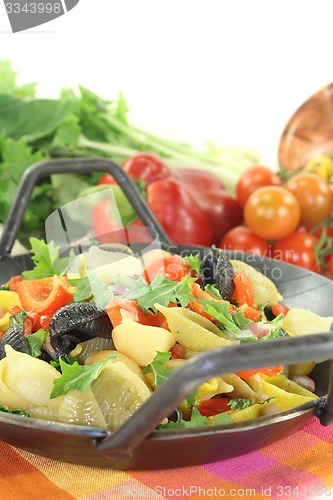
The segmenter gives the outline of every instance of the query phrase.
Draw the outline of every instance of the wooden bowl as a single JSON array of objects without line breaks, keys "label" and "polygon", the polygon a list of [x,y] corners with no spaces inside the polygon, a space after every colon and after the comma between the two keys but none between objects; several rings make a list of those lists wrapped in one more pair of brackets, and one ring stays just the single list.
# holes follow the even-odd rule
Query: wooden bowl
[{"label": "wooden bowl", "polygon": [[280,168],[288,171],[295,172],[302,170],[306,163],[311,157],[322,154],[330,154],[333,150],[333,83],[331,83],[322,88],[302,104],[291,117],[282,133],[278,149],[278,157]]}]

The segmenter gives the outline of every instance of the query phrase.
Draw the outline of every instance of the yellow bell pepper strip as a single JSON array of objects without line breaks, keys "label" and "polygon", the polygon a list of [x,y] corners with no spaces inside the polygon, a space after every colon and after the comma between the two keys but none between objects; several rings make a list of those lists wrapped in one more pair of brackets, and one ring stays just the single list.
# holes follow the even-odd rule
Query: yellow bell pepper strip
[{"label": "yellow bell pepper strip", "polygon": [[13,291],[4,290],[0,290],[0,311],[2,311],[3,315],[0,319],[0,332],[3,333],[9,328],[10,316],[9,312],[10,308],[16,306],[21,307],[20,299],[17,293]]}]

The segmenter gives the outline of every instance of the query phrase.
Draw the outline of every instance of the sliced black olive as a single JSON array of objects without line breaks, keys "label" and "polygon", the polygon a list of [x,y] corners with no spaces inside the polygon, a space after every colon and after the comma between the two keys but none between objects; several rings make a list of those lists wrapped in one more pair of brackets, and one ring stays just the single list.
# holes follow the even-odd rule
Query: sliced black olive
[{"label": "sliced black olive", "polygon": [[200,278],[203,289],[207,284],[216,285],[221,295],[224,300],[230,300],[234,290],[234,270],[226,253],[222,249],[212,248],[206,253],[201,262],[200,269]]},{"label": "sliced black olive", "polygon": [[5,345],[9,345],[16,351],[28,354],[30,353],[28,343],[25,336],[24,336],[22,331],[16,326],[11,326],[4,334],[0,340],[0,359],[6,358]]},{"label": "sliced black olive", "polygon": [[179,423],[181,421],[182,417],[182,412],[178,409],[176,409],[168,418],[169,421],[174,421],[172,422]]},{"label": "sliced black olive", "polygon": [[75,348],[78,343],[88,340],[94,337],[98,337],[111,338],[112,326],[111,322],[105,310],[93,304],[85,303],[71,303],[61,308],[55,313],[50,322],[50,341],[53,348],[58,356],[71,351]]}]

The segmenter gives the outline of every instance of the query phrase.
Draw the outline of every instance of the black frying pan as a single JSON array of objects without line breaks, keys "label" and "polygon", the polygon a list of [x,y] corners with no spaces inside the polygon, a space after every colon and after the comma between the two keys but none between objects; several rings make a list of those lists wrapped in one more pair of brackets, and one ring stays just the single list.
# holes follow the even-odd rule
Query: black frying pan
[{"label": "black frying pan", "polygon": [[[226,373],[272,365],[333,358],[333,333],[325,332],[320,334],[280,339],[264,343],[252,343],[216,349],[201,354],[189,360],[159,388],[120,429],[113,433],[101,429],[70,425],[27,418],[0,412],[0,439],[25,450],[59,460],[92,466],[116,468],[150,469],[187,466],[211,462],[243,454],[276,440],[298,427],[312,415],[316,415],[324,426],[333,421],[333,398],[330,389],[332,377],[331,362],[318,364],[313,375],[320,398],[290,410],[250,421],[219,426],[211,426],[193,429],[155,430],[162,418],[169,415],[175,407],[199,385],[209,378]],[[145,225],[156,230],[165,249],[181,254],[197,251],[203,253],[208,250],[202,247],[175,245],[169,240],[131,181],[122,169],[111,160],[93,159],[55,160],[35,164],[27,170],[21,181],[0,241],[0,280],[3,284],[12,276],[32,267],[30,255],[11,257],[10,254],[33,189],[40,178],[54,174],[70,172],[83,173],[95,171],[108,172],[114,176]],[[325,316],[333,315],[332,299],[333,293],[333,282],[322,276],[284,263],[230,251],[230,257],[241,259],[254,266],[275,282],[287,306],[308,309]]]}]

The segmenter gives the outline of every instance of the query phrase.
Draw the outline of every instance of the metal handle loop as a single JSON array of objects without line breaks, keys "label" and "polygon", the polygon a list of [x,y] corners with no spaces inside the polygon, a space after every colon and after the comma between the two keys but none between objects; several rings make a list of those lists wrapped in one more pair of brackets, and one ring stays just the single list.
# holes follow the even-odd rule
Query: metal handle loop
[{"label": "metal handle loop", "polygon": [[166,244],[172,243],[159,223],[149,208],[135,185],[124,170],[117,164],[111,160],[100,158],[87,158],[81,159],[71,159],[51,160],[39,162],[32,165],[26,170],[21,180],[17,190],[16,195],[4,226],[0,241],[0,261],[9,256],[22,223],[24,215],[29,204],[33,190],[40,179],[54,174],[77,173],[106,172],[110,173],[115,179],[124,192],[136,212],[145,225],[155,230],[161,241]]}]

